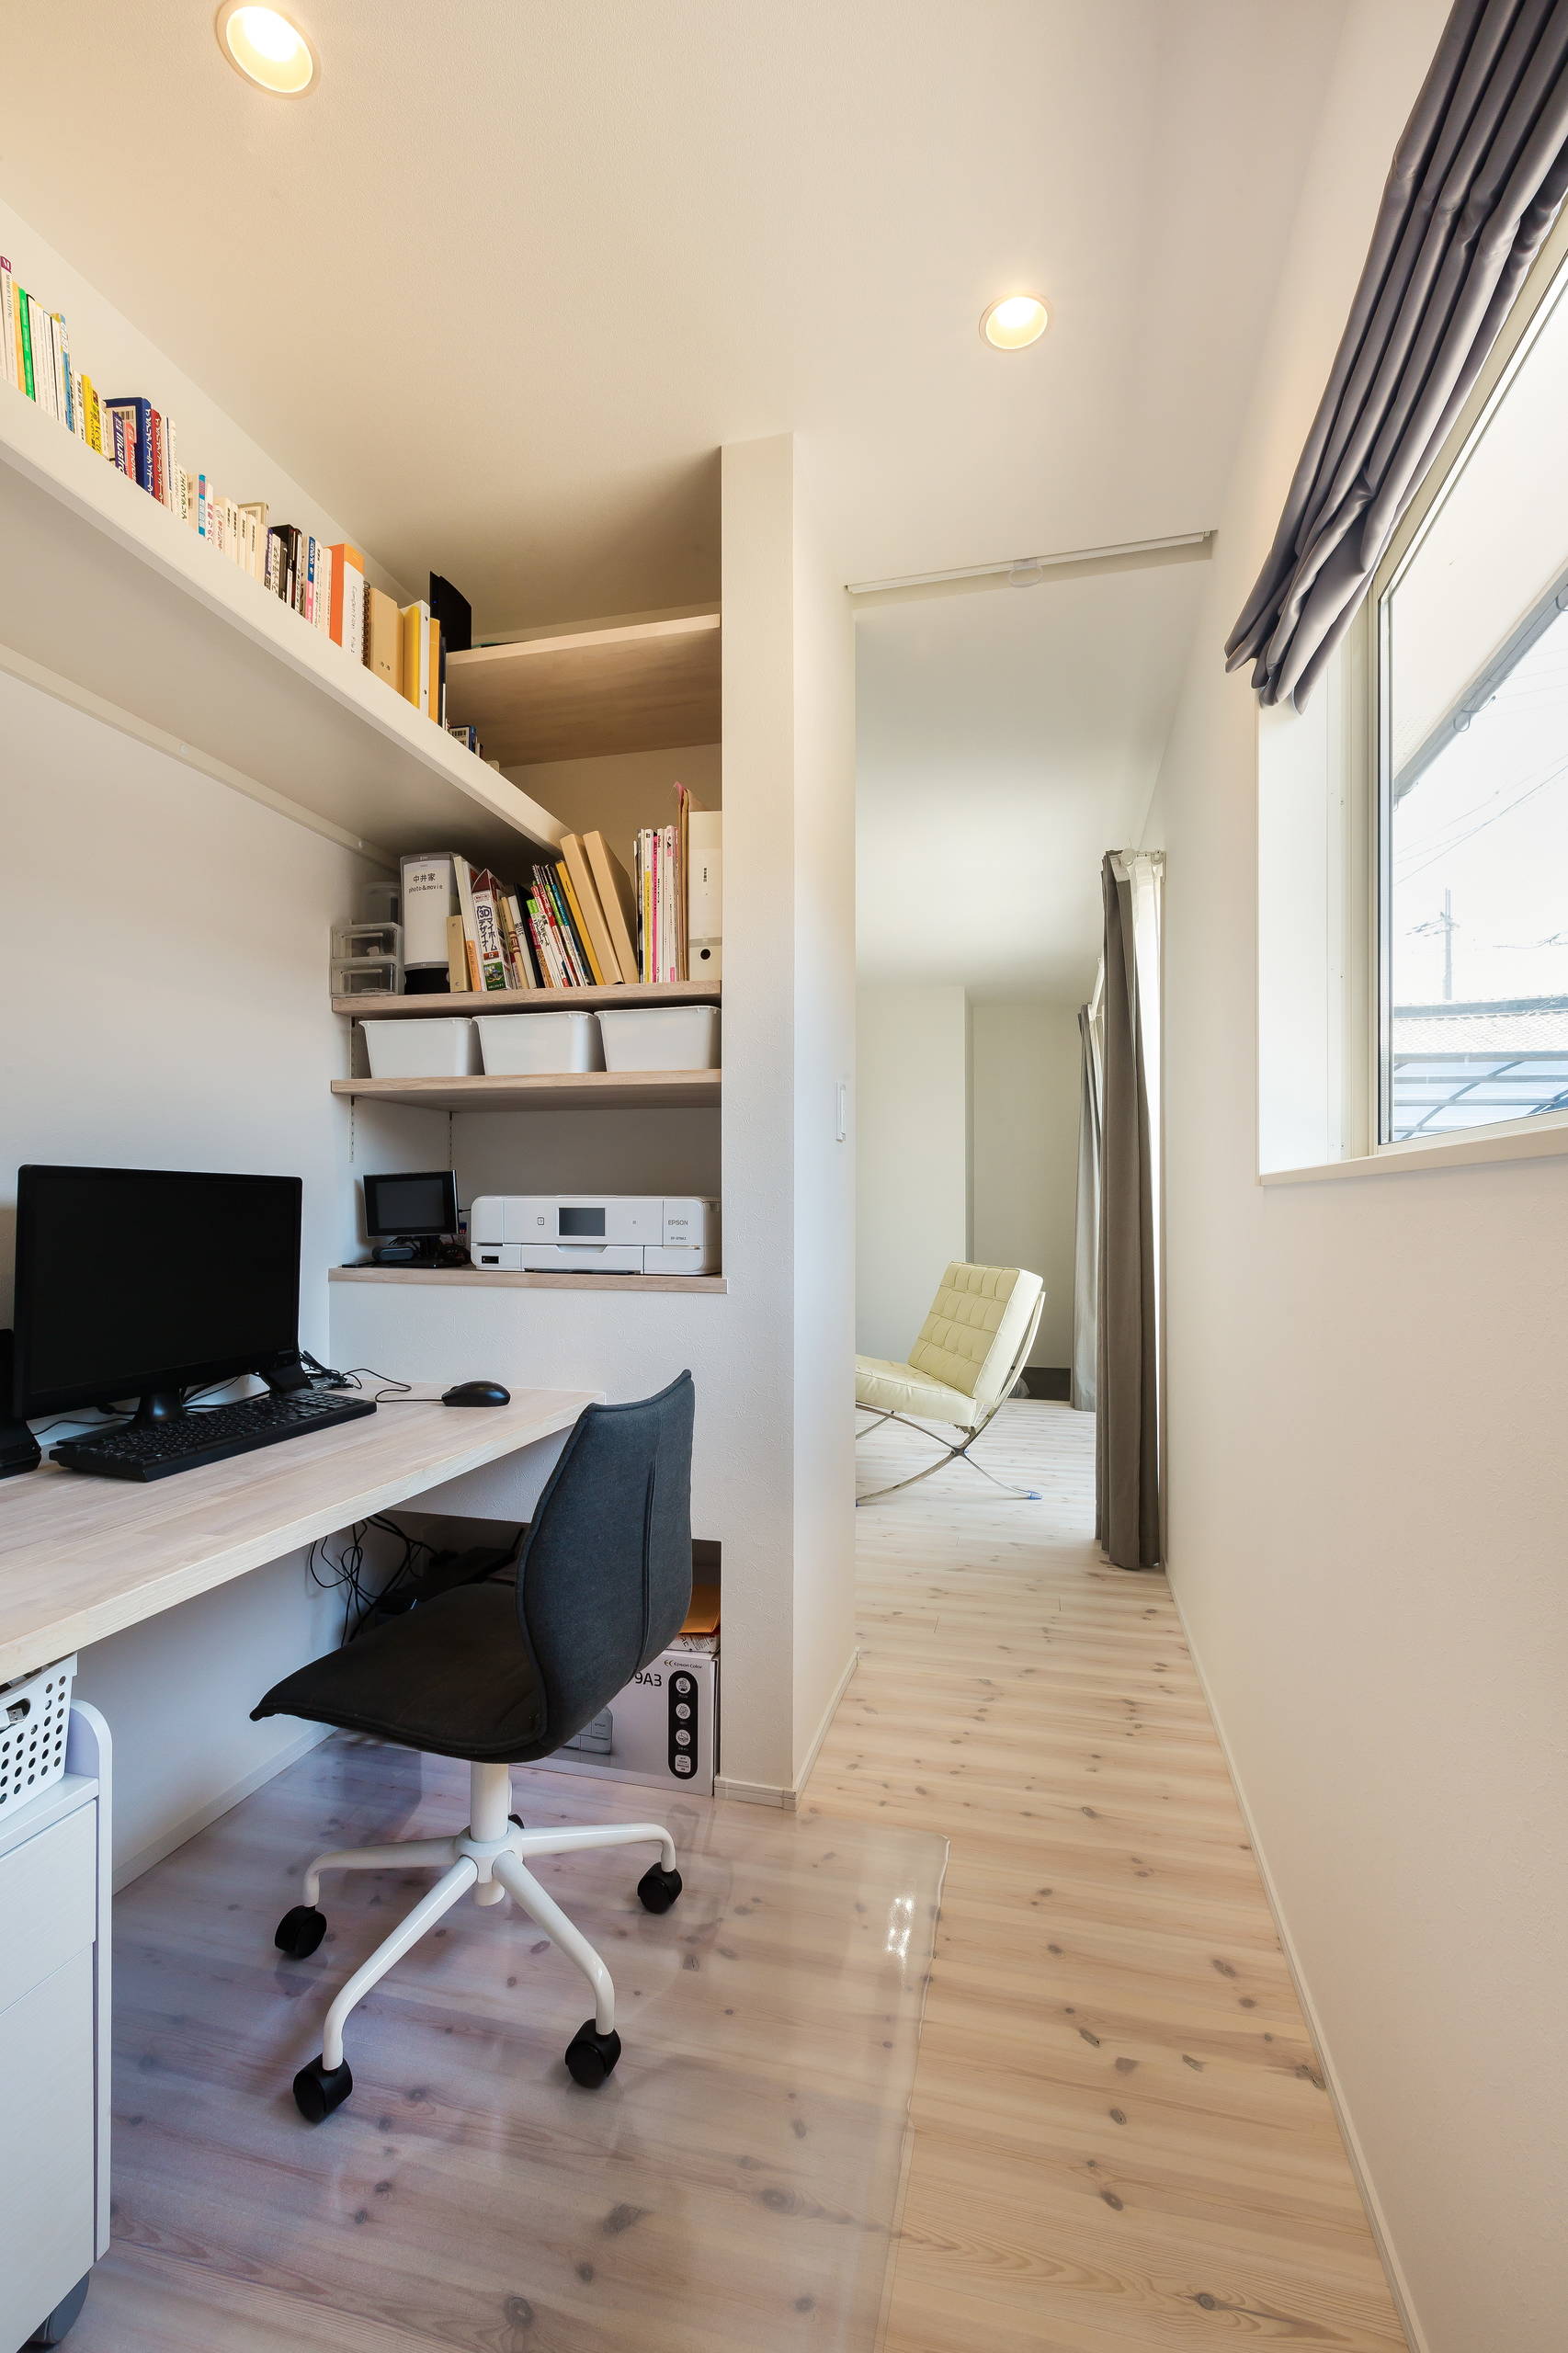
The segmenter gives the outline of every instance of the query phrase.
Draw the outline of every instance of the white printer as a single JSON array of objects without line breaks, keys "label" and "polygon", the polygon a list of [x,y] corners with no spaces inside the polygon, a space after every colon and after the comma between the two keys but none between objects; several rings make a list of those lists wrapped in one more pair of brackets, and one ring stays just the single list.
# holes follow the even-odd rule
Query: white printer
[{"label": "white printer", "polygon": [[603,1195],[491,1196],[474,1199],[469,1211],[470,1256],[475,1267],[516,1271],[629,1273],[665,1276],[717,1273],[721,1266],[719,1205],[714,1199]]}]

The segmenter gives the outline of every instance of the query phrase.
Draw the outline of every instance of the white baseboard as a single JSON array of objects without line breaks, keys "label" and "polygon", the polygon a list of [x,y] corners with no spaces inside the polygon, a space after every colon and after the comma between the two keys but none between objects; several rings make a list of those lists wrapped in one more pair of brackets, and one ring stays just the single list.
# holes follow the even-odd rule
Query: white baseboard
[{"label": "white baseboard", "polygon": [[1413,2295],[1392,2241],[1348,2106],[1293,1939],[1235,1761],[1175,1586],[1167,1577],[1184,1637],[1226,1764],[1290,1974],[1324,2078],[1324,2085],[1398,2314],[1413,2353],[1430,2353],[1429,2343],[1415,2311]]},{"label": "white baseboard", "polygon": [[795,1784],[795,1801],[802,1794],[839,1707],[857,1669],[860,1655],[859,1645],[854,1645],[851,1650],[842,1673],[832,1693],[797,1774]]},{"label": "white baseboard", "polygon": [[112,1887],[117,1893],[327,1737],[331,1727],[312,1724],[239,1780],[164,1831],[115,1869]]},{"label": "white baseboard", "polygon": [[823,1714],[792,1786],[774,1785],[742,1780],[723,1775],[715,1776],[714,1795],[719,1798],[771,1806],[787,1811],[796,1810],[838,1708],[858,1666],[860,1654],[858,1646],[853,1648]]},{"label": "white baseboard", "polygon": [[722,1775],[715,1776],[714,1795],[719,1798],[769,1806],[789,1811],[794,1810],[797,1803],[797,1792],[786,1787],[742,1780]]}]

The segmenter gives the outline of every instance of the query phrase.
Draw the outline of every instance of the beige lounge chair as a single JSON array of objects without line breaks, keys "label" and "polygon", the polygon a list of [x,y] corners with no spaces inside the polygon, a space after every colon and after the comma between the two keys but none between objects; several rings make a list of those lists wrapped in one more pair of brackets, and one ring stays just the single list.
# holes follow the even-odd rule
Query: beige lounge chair
[{"label": "beige lounge chair", "polygon": [[1008,1488],[971,1458],[970,1449],[1015,1387],[1034,1342],[1045,1299],[1042,1279],[1032,1272],[954,1262],[949,1266],[907,1362],[857,1356],[856,1404],[878,1417],[861,1427],[857,1438],[891,1417],[917,1428],[931,1421],[957,1427],[964,1436],[937,1460],[910,1477],[858,1497],[860,1504],[896,1492],[960,1457],[1012,1495],[1033,1496],[1037,1491]]}]

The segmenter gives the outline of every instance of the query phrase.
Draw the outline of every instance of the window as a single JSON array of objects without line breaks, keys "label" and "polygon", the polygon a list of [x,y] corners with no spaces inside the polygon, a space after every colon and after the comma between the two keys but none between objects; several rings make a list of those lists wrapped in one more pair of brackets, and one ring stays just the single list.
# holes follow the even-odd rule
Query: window
[{"label": "window", "polygon": [[1372,603],[1377,801],[1377,1136],[1384,1144],[1568,1111],[1568,272],[1559,267],[1537,302],[1521,301],[1476,417],[1438,461],[1381,571]]}]

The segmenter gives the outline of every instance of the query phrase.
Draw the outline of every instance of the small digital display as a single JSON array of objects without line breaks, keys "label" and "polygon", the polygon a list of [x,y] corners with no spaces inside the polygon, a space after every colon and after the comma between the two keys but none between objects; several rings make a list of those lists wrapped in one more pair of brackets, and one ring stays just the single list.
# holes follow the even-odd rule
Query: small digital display
[{"label": "small digital display", "polygon": [[562,1238],[604,1238],[606,1231],[606,1211],[602,1207],[562,1207],[559,1211],[558,1234]]},{"label": "small digital display", "polygon": [[447,1235],[456,1231],[458,1211],[454,1178],[449,1171],[429,1173],[368,1176],[363,1179],[367,1233],[372,1240]]}]

